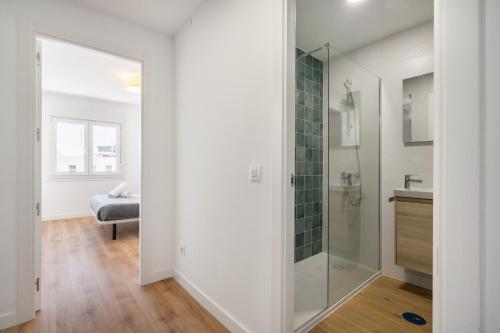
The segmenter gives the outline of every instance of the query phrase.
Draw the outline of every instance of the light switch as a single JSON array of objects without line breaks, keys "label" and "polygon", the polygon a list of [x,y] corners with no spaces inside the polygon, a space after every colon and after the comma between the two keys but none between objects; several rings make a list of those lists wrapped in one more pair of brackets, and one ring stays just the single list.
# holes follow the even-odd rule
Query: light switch
[{"label": "light switch", "polygon": [[261,173],[262,165],[258,164],[251,164],[249,168],[249,181],[254,182],[259,182],[261,179]]}]

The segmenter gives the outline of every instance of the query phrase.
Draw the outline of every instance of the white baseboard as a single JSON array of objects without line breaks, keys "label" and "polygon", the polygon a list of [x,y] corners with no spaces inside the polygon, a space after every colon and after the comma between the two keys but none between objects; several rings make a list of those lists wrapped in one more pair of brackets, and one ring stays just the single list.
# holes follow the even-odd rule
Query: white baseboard
[{"label": "white baseboard", "polygon": [[6,312],[8,313],[0,314],[0,330],[4,329],[17,325],[17,313],[15,312]]},{"label": "white baseboard", "polygon": [[164,269],[154,271],[150,274],[145,274],[143,275],[143,279],[141,282],[142,285],[145,285],[163,280],[169,278],[174,277],[174,272],[173,268],[169,267]]},{"label": "white baseboard", "polygon": [[174,270],[174,277],[179,284],[191,294],[204,308],[224,325],[230,332],[235,333],[247,333],[251,331],[248,329],[230,314],[207,295],[199,288],[195,285],[187,278],[183,274],[176,270]]},{"label": "white baseboard", "polygon": [[80,218],[84,217],[88,217],[93,216],[88,212],[90,211],[86,211],[86,212],[70,214],[64,214],[46,215],[42,215],[41,221],[52,221],[65,219]]}]

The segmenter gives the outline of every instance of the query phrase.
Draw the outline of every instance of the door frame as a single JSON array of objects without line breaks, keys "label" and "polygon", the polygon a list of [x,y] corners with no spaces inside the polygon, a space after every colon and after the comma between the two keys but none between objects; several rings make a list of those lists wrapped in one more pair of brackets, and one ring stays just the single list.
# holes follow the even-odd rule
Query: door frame
[{"label": "door frame", "polygon": [[[37,277],[41,252],[37,249],[40,233],[39,223],[40,217],[37,213],[37,204],[41,198],[41,184],[40,141],[37,141],[37,129],[41,130],[40,99],[37,93],[37,66],[36,62],[37,42],[37,37],[45,37],[92,49],[135,61],[141,64],[141,164],[141,197],[140,214],[142,218],[143,186],[144,181],[143,170],[144,126],[145,102],[149,77],[145,75],[144,66],[149,63],[150,56],[142,50],[97,40],[95,37],[60,28],[55,25],[49,25],[34,21],[20,16],[19,21],[18,98],[18,187],[18,249],[17,260],[18,264],[17,275],[17,323],[25,322],[34,318],[39,302],[39,297],[35,287]],[[144,247],[146,236],[144,232],[144,220],[139,218],[139,284],[143,285],[149,281],[145,278]]]},{"label": "door frame", "polygon": [[[433,332],[442,332],[443,324],[443,299],[447,290],[446,286],[442,283],[443,267],[437,268],[443,265],[446,252],[437,250],[447,241],[443,236],[446,227],[445,210],[440,206],[441,198],[445,192],[440,173],[446,163],[442,153],[446,151],[446,144],[443,144],[443,138],[446,133],[445,123],[446,119],[445,112],[434,115],[434,148],[433,175],[434,179],[433,260]],[[284,54],[285,72],[282,77],[285,81],[284,116],[284,141],[285,161],[283,170],[286,177],[294,172],[294,151],[295,143],[294,139],[295,125],[293,117],[288,117],[289,113],[294,112],[295,104],[294,98],[295,94],[295,46],[296,24],[296,0],[286,0],[284,11],[286,17],[284,30],[285,30]],[[294,215],[294,195],[289,193],[289,183],[285,183],[284,193],[285,199],[285,215],[283,221],[284,238],[283,243],[283,265],[282,332],[293,332],[294,306],[294,265],[293,261],[294,251],[293,245]],[[434,0],[434,71],[436,80],[434,97],[436,106],[445,107],[444,99],[441,95],[447,83],[440,72],[447,62],[444,56],[443,44],[447,37],[442,27],[448,10],[446,6],[450,0]],[[383,272],[382,266],[379,271]]]}]

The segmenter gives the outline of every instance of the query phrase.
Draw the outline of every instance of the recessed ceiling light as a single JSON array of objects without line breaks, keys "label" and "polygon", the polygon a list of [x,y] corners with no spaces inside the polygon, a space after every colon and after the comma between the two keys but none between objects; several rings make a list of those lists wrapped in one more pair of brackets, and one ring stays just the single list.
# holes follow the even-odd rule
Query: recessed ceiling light
[{"label": "recessed ceiling light", "polygon": [[366,0],[347,0],[347,3],[350,4],[358,4],[363,2]]}]

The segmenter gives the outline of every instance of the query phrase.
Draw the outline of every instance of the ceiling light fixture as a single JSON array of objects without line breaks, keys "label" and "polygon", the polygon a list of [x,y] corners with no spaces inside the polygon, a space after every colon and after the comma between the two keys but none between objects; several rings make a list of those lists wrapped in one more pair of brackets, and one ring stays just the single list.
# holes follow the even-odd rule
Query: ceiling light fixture
[{"label": "ceiling light fixture", "polygon": [[125,83],[125,89],[130,92],[138,94],[141,92],[141,79],[140,74],[135,73],[131,73],[129,74],[125,74],[123,78]]},{"label": "ceiling light fixture", "polygon": [[366,0],[347,0],[348,5],[349,4],[354,4],[352,5],[359,4],[365,1]]}]

